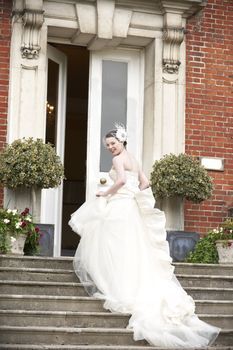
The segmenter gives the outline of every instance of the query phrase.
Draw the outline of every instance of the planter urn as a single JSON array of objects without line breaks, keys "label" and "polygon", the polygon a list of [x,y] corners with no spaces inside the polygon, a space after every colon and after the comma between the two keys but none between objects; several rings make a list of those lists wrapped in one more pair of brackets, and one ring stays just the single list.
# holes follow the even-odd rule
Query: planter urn
[{"label": "planter urn", "polygon": [[219,263],[222,264],[233,264],[233,240],[227,240],[229,241],[223,240],[218,240],[215,242],[219,258]]}]

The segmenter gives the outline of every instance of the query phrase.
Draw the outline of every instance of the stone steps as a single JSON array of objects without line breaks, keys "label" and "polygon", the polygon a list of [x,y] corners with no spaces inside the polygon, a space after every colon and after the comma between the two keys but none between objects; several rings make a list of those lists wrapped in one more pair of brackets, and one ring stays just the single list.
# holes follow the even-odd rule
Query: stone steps
[{"label": "stone steps", "polygon": [[198,300],[202,300],[200,299],[207,300],[233,300],[233,288],[209,288],[191,287],[187,287],[183,289],[185,289],[187,293],[193,297],[193,299]]},{"label": "stone steps", "polygon": [[66,327],[24,327],[4,326],[0,326],[0,338],[2,343],[13,343],[21,344],[19,343],[34,344],[55,344],[86,345],[126,345],[147,345],[146,341],[135,342],[133,339],[133,333],[131,330],[119,328],[88,328]]},{"label": "stone steps", "polygon": [[[37,350],[43,349],[66,350],[76,349],[81,350],[124,350],[161,349],[149,346],[146,341],[134,342],[132,330],[126,329],[130,315],[107,312],[103,307],[104,301],[96,298],[89,297],[73,272],[72,262],[73,258],[68,257],[60,258],[34,257],[0,256],[0,349]],[[188,294],[194,298],[196,305],[196,312],[201,319],[223,329],[211,349],[219,350],[233,350],[233,265],[210,265],[175,263],[176,276]]]},{"label": "stone steps", "polygon": [[[32,281],[0,280],[0,294],[38,294],[72,296],[85,296],[87,295],[81,283],[70,282]],[[232,300],[233,288],[226,287],[220,280],[219,283],[215,283],[212,288],[211,282],[208,288],[204,286],[199,287],[197,282],[197,286],[192,286],[190,287],[188,282],[186,282],[187,286],[183,288],[189,293],[189,294],[195,298],[199,297],[205,299],[205,295],[208,295],[208,298],[213,299],[213,297],[218,299],[222,299],[228,296],[230,300]],[[231,286],[233,287],[233,282]],[[217,287],[220,286],[220,288]],[[223,292],[223,294],[220,293]]]},{"label": "stone steps", "polygon": [[41,281],[57,282],[61,281],[66,282],[77,282],[77,277],[73,270],[57,269],[42,269],[22,267],[23,268],[9,267],[0,267],[0,280],[8,280],[13,279],[17,280],[19,277],[19,273],[20,275],[20,279],[23,281]]},{"label": "stone steps", "polygon": [[[100,312],[54,311],[18,310],[0,310],[0,326],[22,326],[26,327],[31,326],[35,327],[40,326],[44,327],[48,326],[61,327],[78,327],[85,328],[83,327],[110,328],[126,328],[130,317],[130,315],[120,313]],[[233,315],[216,315],[200,314],[198,317],[204,321],[221,328],[229,328],[233,323]]]},{"label": "stone steps", "polygon": [[[0,344],[0,349],[5,350],[170,350],[172,349],[156,347],[148,346],[120,346],[122,345],[115,346],[107,345],[109,346],[103,345],[52,345],[46,344],[48,345],[39,345],[29,344],[31,345],[23,344]],[[214,350],[232,350],[232,347],[226,346],[211,346],[211,348],[207,348],[209,349]],[[202,348],[198,348],[198,350],[206,350],[208,349],[206,348],[200,347]],[[190,348],[182,348],[182,350],[190,350]]]},{"label": "stone steps", "polygon": [[[46,269],[26,268],[4,267],[0,267],[0,284],[2,280],[3,281],[18,280],[19,276],[20,276],[21,281],[29,281],[33,284],[33,281],[44,282],[63,282],[63,284],[70,283],[77,283],[78,281],[77,277],[73,271],[74,270],[56,269]],[[223,288],[233,288],[233,275],[224,275],[226,276],[218,275],[212,275],[210,276],[190,274],[175,274],[183,287],[192,287],[190,286],[199,287],[216,287],[220,286]]]},{"label": "stone steps", "polygon": [[[63,296],[37,295],[16,295],[0,294],[0,310],[34,310],[61,311],[74,311],[72,310],[83,312],[101,312],[105,311],[103,308],[103,301],[92,297]],[[233,301],[226,300],[195,300],[197,313],[212,314],[233,315]]]},{"label": "stone steps", "polygon": [[20,268],[24,268],[53,269],[59,269],[72,270],[73,262],[73,258],[71,257],[61,257],[57,258],[49,257],[25,256],[21,257],[21,256],[6,255],[2,255],[1,260],[0,267],[14,267],[18,268],[20,265]]},{"label": "stone steps", "polygon": [[[22,257],[10,255],[2,256],[0,263],[0,267],[6,267],[25,268],[48,269],[73,270],[73,257],[61,257],[57,258],[47,257],[38,257],[24,256]],[[208,275],[214,275],[233,276],[233,272],[232,265],[224,264],[201,264],[179,263],[174,263],[175,269],[176,274],[191,274],[199,275],[197,274]]]},{"label": "stone steps", "polygon": [[178,274],[188,274],[205,275],[212,276],[210,275],[215,275],[222,276],[220,275],[227,276],[233,276],[233,271],[232,264],[202,264],[182,263],[184,262],[180,263],[176,262],[178,263],[174,263],[175,269],[175,273]]},{"label": "stone steps", "polygon": [[196,275],[192,275],[182,274],[184,275],[177,274],[176,276],[179,281],[184,288],[187,287],[199,287],[216,288],[221,286],[223,288],[233,288],[233,276],[215,276],[217,275],[210,276]]},{"label": "stone steps", "polygon": [[[135,342],[133,339],[133,333],[130,329],[114,328],[116,329],[108,328],[84,328],[62,327],[26,327],[0,326],[0,335],[1,343],[25,344],[56,344],[85,345],[125,345],[140,345],[144,346],[149,345],[144,340]],[[233,344],[233,329],[223,329],[219,335],[215,342],[215,346],[220,345],[226,345]]]},{"label": "stone steps", "polygon": [[16,294],[14,295],[0,294],[0,309],[5,310],[43,310],[54,311],[52,310],[61,311],[72,311],[74,310],[84,312],[103,312],[103,301],[95,298],[86,297],[66,296],[34,295],[21,295]]}]

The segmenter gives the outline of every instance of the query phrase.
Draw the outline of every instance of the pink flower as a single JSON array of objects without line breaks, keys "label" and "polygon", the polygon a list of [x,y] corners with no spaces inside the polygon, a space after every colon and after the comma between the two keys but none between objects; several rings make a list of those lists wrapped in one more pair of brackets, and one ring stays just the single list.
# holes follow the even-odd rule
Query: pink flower
[{"label": "pink flower", "polygon": [[228,241],[227,244],[228,247],[231,247],[232,243],[233,242]]},{"label": "pink flower", "polygon": [[29,208],[25,208],[23,212],[20,214],[23,216],[27,216],[25,215],[29,214]]},{"label": "pink flower", "polygon": [[22,228],[26,226],[27,224],[24,220],[21,224],[21,226]]}]

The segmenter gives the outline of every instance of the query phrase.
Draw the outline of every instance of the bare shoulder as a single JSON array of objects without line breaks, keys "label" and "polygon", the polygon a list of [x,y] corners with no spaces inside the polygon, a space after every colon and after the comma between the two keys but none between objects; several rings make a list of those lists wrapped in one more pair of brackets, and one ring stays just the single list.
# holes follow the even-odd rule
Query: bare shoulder
[{"label": "bare shoulder", "polygon": [[118,155],[117,155],[112,158],[112,162],[113,166],[121,164],[123,164],[123,158],[121,154],[120,154]]}]

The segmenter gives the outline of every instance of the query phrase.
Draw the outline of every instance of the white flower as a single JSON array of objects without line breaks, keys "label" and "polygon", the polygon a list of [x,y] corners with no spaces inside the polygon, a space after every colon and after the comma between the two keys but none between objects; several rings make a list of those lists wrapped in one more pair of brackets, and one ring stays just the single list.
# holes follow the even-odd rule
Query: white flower
[{"label": "white flower", "polygon": [[23,222],[17,222],[15,225],[16,229],[19,229],[22,223]]},{"label": "white flower", "polygon": [[7,213],[11,213],[13,211],[11,209],[7,209]]},{"label": "white flower", "polygon": [[127,139],[127,133],[125,128],[123,124],[115,124],[116,130],[117,128],[116,134],[116,138],[121,142],[125,142]]},{"label": "white flower", "polygon": [[213,229],[213,233],[218,233],[218,230],[217,229]]},{"label": "white flower", "polygon": [[26,216],[25,219],[26,221],[31,222],[32,222],[32,220],[30,216]]},{"label": "white flower", "polygon": [[5,219],[3,220],[5,224],[7,224],[11,221],[9,219]]},{"label": "white flower", "polygon": [[15,210],[12,210],[12,214],[15,215],[17,214],[17,209],[13,209]]},{"label": "white flower", "polygon": [[16,238],[11,236],[10,240],[11,238],[11,243],[15,242],[16,240]]}]

